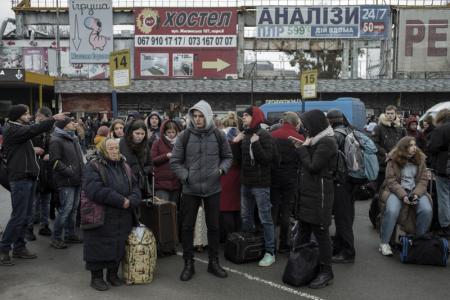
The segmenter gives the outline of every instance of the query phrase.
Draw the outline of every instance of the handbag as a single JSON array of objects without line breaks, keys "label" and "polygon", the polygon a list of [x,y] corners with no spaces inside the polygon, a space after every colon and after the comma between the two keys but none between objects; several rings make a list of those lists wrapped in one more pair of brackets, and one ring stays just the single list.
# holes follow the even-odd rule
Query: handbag
[{"label": "handbag", "polygon": [[284,283],[297,287],[307,285],[316,277],[319,272],[319,251],[317,241],[311,241],[307,243],[299,245],[295,245],[295,241],[298,240],[299,228],[299,223],[297,223],[292,230],[295,234],[292,240],[292,247],[287,264],[284,271],[282,279]]},{"label": "handbag", "polygon": [[401,248],[400,259],[402,263],[418,264],[427,265],[447,266],[448,254],[449,248],[447,239],[434,236],[430,234],[419,236],[414,238],[410,236],[403,236],[400,238],[401,244]]}]

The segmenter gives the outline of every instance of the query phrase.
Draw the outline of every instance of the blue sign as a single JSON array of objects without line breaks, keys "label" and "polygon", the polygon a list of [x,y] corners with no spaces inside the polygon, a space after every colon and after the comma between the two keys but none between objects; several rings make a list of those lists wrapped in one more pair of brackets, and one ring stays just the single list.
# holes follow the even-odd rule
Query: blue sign
[{"label": "blue sign", "polygon": [[390,13],[389,6],[297,6],[276,7],[271,6],[267,7],[258,7],[256,16],[257,34],[257,38],[266,38],[299,39],[324,38],[328,39],[337,38],[375,38],[382,39],[388,36],[390,20]]}]

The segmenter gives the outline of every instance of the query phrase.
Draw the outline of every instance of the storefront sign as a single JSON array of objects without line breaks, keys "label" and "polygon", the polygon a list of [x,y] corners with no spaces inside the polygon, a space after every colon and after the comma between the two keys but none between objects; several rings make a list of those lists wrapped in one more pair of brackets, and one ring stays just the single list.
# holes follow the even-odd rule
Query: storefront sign
[{"label": "storefront sign", "polygon": [[23,82],[25,79],[25,70],[23,69],[0,69],[0,82]]}]

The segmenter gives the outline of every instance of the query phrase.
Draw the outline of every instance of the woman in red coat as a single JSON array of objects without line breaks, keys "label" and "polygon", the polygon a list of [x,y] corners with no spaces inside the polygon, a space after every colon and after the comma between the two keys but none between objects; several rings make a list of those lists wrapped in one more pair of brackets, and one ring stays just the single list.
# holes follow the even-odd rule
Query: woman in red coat
[{"label": "woman in red coat", "polygon": [[[241,187],[240,178],[240,168],[236,161],[233,160],[232,166],[226,175],[221,177],[221,184],[222,192],[220,198],[220,224],[221,240],[224,241],[228,233],[239,231],[240,225],[240,185]],[[223,129],[230,144],[233,139],[239,133],[237,116],[233,113],[229,113],[222,121]]]},{"label": "woman in red coat", "polygon": [[172,120],[165,120],[160,128],[160,138],[153,143],[151,153],[152,159],[155,169],[155,193],[157,197],[163,199],[179,204],[180,192],[181,186],[179,181],[175,174],[171,170],[169,166],[169,161],[172,154],[172,150],[179,133],[179,128],[176,122]]}]

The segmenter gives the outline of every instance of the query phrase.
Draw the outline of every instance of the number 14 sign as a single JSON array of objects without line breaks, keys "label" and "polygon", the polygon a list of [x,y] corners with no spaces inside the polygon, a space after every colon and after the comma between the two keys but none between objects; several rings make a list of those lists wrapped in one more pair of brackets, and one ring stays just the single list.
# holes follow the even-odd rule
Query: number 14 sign
[{"label": "number 14 sign", "polygon": [[131,77],[130,54],[130,50],[128,49],[112,52],[111,52],[109,61],[110,71],[110,81],[113,88],[127,87],[130,86]]}]

